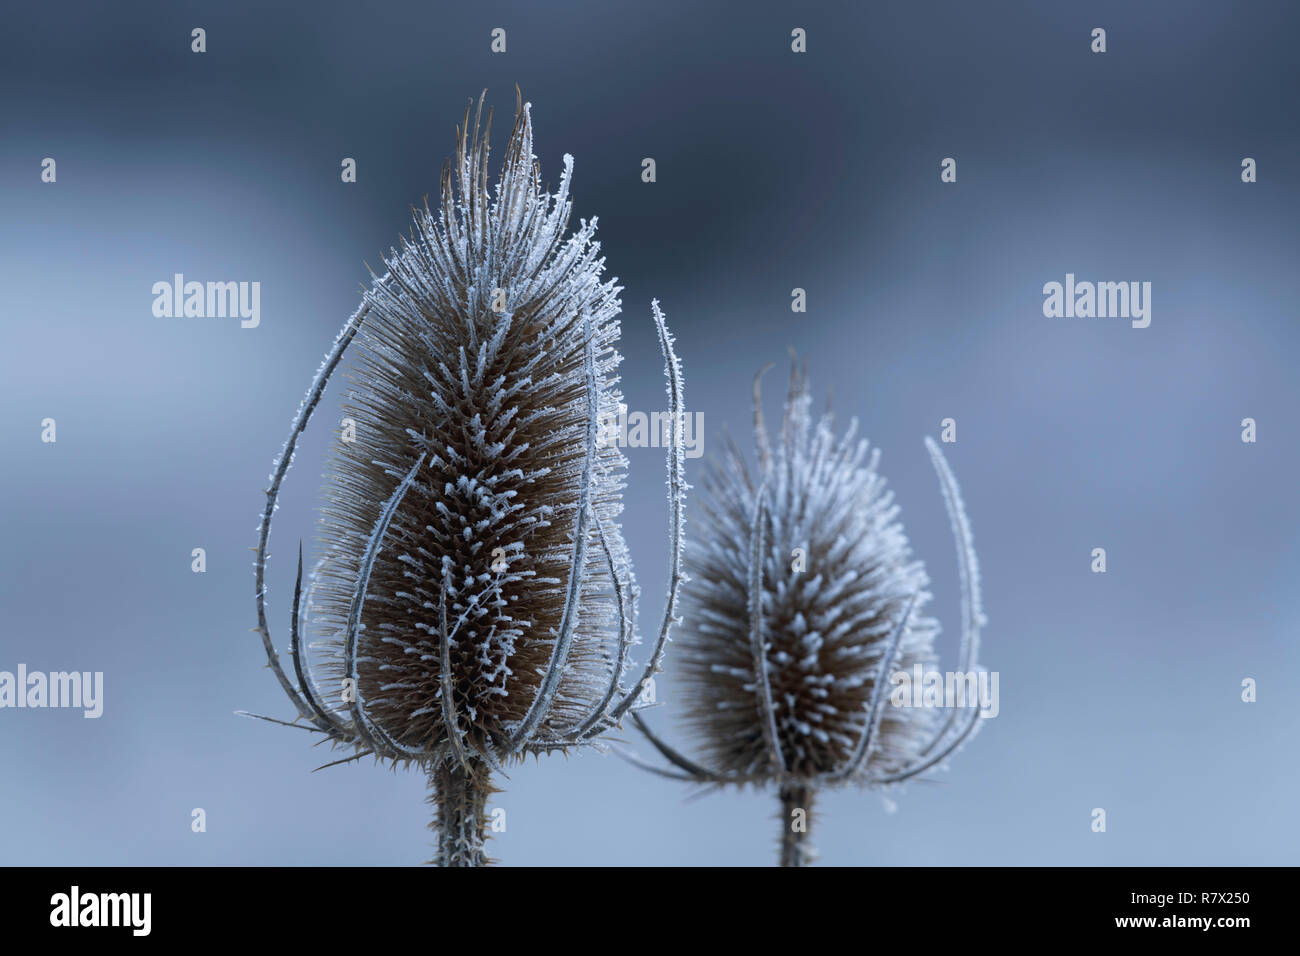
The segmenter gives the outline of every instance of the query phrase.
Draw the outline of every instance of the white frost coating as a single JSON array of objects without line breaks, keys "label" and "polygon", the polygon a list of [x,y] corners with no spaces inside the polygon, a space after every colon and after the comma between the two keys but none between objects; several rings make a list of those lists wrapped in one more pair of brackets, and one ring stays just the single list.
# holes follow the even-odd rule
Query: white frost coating
[{"label": "white frost coating", "polygon": [[765,498],[765,487],[761,486],[757,493],[750,533],[750,559],[746,600],[749,618],[750,640],[754,677],[752,684],[757,697],[758,715],[764,741],[769,751],[769,756],[778,778],[784,775],[785,763],[777,728],[767,667],[767,646],[764,641],[763,616],[763,578]]},{"label": "white frost coating", "polygon": [[588,522],[591,516],[592,476],[599,425],[599,403],[592,347],[592,332],[590,315],[584,315],[584,371],[588,408],[587,434],[573,551],[563,613],[550,660],[538,692],[525,717],[514,730],[506,751],[507,755],[521,747],[548,711],[559,688],[560,679],[566,665],[569,647],[577,627],[579,599],[588,538]]},{"label": "white frost coating", "polygon": [[[688,579],[682,569],[682,553],[684,545],[684,498],[686,487],[684,476],[684,449],[681,442],[669,442],[667,483],[670,515],[670,532],[669,579],[664,613],[655,646],[640,679],[634,687],[613,710],[609,717],[587,732],[587,737],[592,736],[616,724],[636,702],[641,689],[659,670],[672,627],[681,622],[676,613],[680,588]],[[671,421],[679,421],[684,413],[683,381],[680,363],[674,349],[675,341],[667,326],[665,317],[656,298],[651,304],[664,362]]]},{"label": "white frost coating", "polygon": [[358,635],[362,628],[361,618],[372,568],[392,519],[397,509],[419,470],[424,464],[426,457],[422,454],[410,471],[406,474],[381,512],[369,539],[362,559],[360,573],[354,590],[345,641],[344,662],[355,689],[350,701],[354,729],[377,752],[385,745],[400,750],[398,743],[366,718],[359,688],[355,654]]},{"label": "white frost coating", "polygon": [[836,780],[848,778],[860,772],[870,757],[871,745],[878,732],[883,713],[883,706],[889,681],[889,675],[894,667],[902,637],[906,631],[918,596],[914,594],[899,618],[881,661],[879,669],[875,676],[870,705],[865,717],[862,733],[850,760],[843,770],[832,774],[831,778]]},{"label": "white frost coating", "polygon": [[[962,635],[959,670],[963,672],[971,671],[978,657],[980,629],[987,623],[983,611],[978,562],[968,521],[957,482],[938,444],[927,435],[925,443],[938,477],[948,513],[957,551],[962,597]],[[929,753],[949,731],[957,714],[953,712],[948,715],[938,735],[923,752],[923,756]],[[974,733],[974,727],[967,733]]]},{"label": "white frost coating", "polygon": [[[258,527],[259,539],[256,549],[255,576],[258,629],[270,667],[301,717],[310,720],[320,731],[344,740],[352,738],[352,729],[342,724],[328,711],[313,709],[291,685],[281,667],[271,639],[266,613],[265,598],[266,593],[265,576],[272,516],[278,508],[279,488],[295,456],[297,440],[305,429],[330,377],[358,331],[370,307],[368,303],[363,303],[353,314],[338,333],[332,347],[323,360],[294,417],[289,434],[279,455],[273,461],[273,471],[267,491],[267,504]],[[301,642],[294,646],[301,653]]]},{"label": "white frost coating", "polygon": [[[755,475],[730,443],[709,476],[710,501],[705,505],[706,529],[691,556],[696,583],[688,589],[686,657],[689,717],[711,756],[706,762],[686,758],[636,720],[658,752],[693,781],[713,783],[894,784],[939,765],[967,741],[978,723],[979,707],[955,729],[955,711],[942,720],[932,708],[893,709],[886,706],[893,671],[937,664],[933,640],[940,626],[920,612],[930,598],[928,574],[911,553],[894,499],[877,470],[879,451],[856,439],[856,419],[843,437],[835,439],[829,412],[814,423],[805,379],[793,371],[778,442],[769,440],[761,409],[760,374],[755,377],[754,438],[760,467]],[[971,531],[955,480],[935,442],[927,440],[954,532],[961,578],[964,635],[959,656],[962,671],[975,671],[984,617]],[[755,552],[756,515],[765,517],[767,533]],[[790,566],[795,547],[808,557],[802,572]]]},{"label": "white frost coating", "polygon": [[[595,448],[599,417],[617,405],[619,285],[605,280],[593,216],[568,234],[573,157],[566,154],[557,192],[540,190],[528,106],[523,105],[494,196],[488,196],[486,150],[461,149],[446,175],[449,200],[419,214],[410,240],[393,249],[315,376],[272,473],[255,566],[259,622],[270,665],[299,714],[335,741],[395,762],[486,761],[495,768],[509,755],[593,744],[639,704],[643,681],[658,671],[674,623],[681,572],[684,483],[683,448],[669,449],[670,581],[664,619],[641,680],[623,689],[636,630],[638,589],[618,523],[626,460],[618,449]],[[295,689],[276,659],[265,623],[265,553],[280,484],[328,380],[354,339],[367,361],[397,372],[390,377],[362,379],[347,400],[361,411],[358,443],[341,450],[374,471],[331,475],[330,500],[361,527],[323,521],[330,564],[319,574],[322,598],[303,619],[326,637],[327,667],[352,680],[354,694],[334,711],[317,699],[301,651],[296,613],[292,644],[300,687]],[[533,611],[511,616],[503,585],[528,585],[532,595],[555,596],[563,614],[541,625]],[[682,412],[681,369],[658,301],[652,303],[673,410]],[[487,731],[478,721],[534,669],[543,676],[529,701]],[[525,537],[551,529],[547,544],[532,554],[517,539],[506,544],[508,572],[495,578],[483,570],[503,528]],[[558,554],[554,524],[567,531],[565,574],[514,567]],[[577,499],[529,497],[530,485],[579,487]],[[577,352],[585,393],[575,404],[571,358]],[[398,434],[390,447],[374,445],[376,429],[386,425]],[[523,321],[535,339],[521,352],[517,333]],[[392,721],[392,707],[403,707],[414,727]],[[442,544],[450,539],[459,558],[450,564]],[[522,648],[531,653],[526,667],[511,663]],[[392,475],[394,486],[370,474]]]}]

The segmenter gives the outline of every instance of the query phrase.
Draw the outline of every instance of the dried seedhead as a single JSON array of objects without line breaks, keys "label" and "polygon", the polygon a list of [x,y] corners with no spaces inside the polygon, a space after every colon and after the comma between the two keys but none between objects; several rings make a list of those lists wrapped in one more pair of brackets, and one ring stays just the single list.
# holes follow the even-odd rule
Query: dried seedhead
[{"label": "dried seedhead", "polygon": [[[660,740],[637,715],[636,723],[677,770],[660,772],[706,784],[741,783],[778,786],[786,807],[808,813],[815,790],[826,785],[897,783],[937,765],[966,740],[978,724],[978,706],[957,722],[955,710],[943,718],[935,709],[889,707],[890,674],[936,664],[937,622],[921,613],[931,596],[924,566],[913,558],[892,497],[877,469],[879,453],[855,438],[856,422],[837,440],[829,412],[814,423],[806,378],[796,365],[792,370],[779,441],[773,447],[762,418],[758,376],[754,386],[757,474],[731,443],[722,462],[711,463],[702,526],[689,553],[681,655],[686,720],[698,740],[703,759],[691,760]],[[962,670],[974,668],[982,623],[977,564],[957,486],[937,444],[927,439],[957,540],[964,604]],[[783,862],[807,863],[809,848],[784,837]]]},{"label": "dried seedhead", "polygon": [[[638,594],[619,524],[627,461],[616,446],[599,440],[599,423],[618,410],[619,286],[604,280],[594,218],[566,237],[572,157],[567,155],[557,193],[543,191],[532,145],[530,107],[520,104],[494,194],[488,191],[489,139],[480,101],[459,132],[454,165],[443,169],[441,208],[417,210],[411,237],[391,252],[312,384],[272,478],[256,563],[259,625],[273,669],[304,720],[354,753],[423,766],[441,790],[459,790],[438,803],[440,833],[478,831],[488,772],[521,755],[591,744],[636,705],[638,687],[659,668],[674,612],[683,521],[681,450],[669,451],[672,580],[664,619],[645,670],[629,690],[624,686]],[[319,531],[322,555],[306,601],[310,628],[324,651],[315,680],[300,645],[301,554],[290,637],[297,687],[281,671],[264,620],[265,549],[276,496],[298,437],[348,346],[357,353],[344,415],[354,423],[355,439],[337,444],[328,472]],[[653,303],[672,410],[682,413],[681,373],[662,314]],[[441,852],[445,864],[484,862],[465,837]]]}]

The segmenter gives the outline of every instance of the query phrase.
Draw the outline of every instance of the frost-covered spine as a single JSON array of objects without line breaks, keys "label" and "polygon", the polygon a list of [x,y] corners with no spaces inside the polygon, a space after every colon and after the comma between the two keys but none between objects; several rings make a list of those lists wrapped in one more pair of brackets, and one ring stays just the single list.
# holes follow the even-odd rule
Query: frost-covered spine
[{"label": "frost-covered spine", "polygon": [[436,808],[436,817],[430,827],[437,835],[437,858],[433,862],[442,867],[477,867],[489,864],[485,849],[487,829],[487,799],[494,790],[489,781],[489,768],[483,760],[471,757],[464,766],[451,761],[442,763],[432,770],[430,776],[431,792],[430,801]]}]

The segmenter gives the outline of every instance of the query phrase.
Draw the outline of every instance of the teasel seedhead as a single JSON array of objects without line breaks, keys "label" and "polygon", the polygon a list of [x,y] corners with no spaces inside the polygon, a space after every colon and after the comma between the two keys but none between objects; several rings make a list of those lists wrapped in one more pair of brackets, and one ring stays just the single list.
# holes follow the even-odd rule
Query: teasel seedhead
[{"label": "teasel seedhead", "polygon": [[[604,280],[594,217],[566,238],[573,157],[566,155],[557,193],[543,191],[533,147],[529,104],[520,104],[494,195],[488,192],[488,128],[481,99],[458,133],[455,165],[443,168],[441,208],[417,210],[410,239],[391,251],[308,391],[271,479],[255,562],[259,627],[271,666],[307,727],[354,751],[340,763],[366,756],[425,769],[433,785],[441,864],[482,864],[488,775],[527,755],[592,745],[638,704],[641,687],[661,666],[681,581],[684,479],[681,448],[668,450],[671,573],[667,607],[646,666],[626,689],[638,594],[619,521],[627,461],[599,427],[618,410],[619,286]],[[329,467],[318,529],[322,553],[303,607],[301,548],[290,623],[296,687],[279,666],[266,625],[264,576],[270,517],[299,437],[348,345],[357,347],[344,414],[355,436],[337,444]],[[682,415],[682,380],[671,337],[657,302],[652,303],[673,414]],[[309,631],[319,638],[318,682],[302,651],[300,635]]]},{"label": "teasel seedhead", "polygon": [[[803,866],[813,857],[806,836],[815,792],[827,786],[896,784],[940,764],[974,733],[981,709],[975,705],[959,720],[956,708],[943,717],[934,708],[890,706],[891,675],[920,665],[928,672],[936,663],[937,622],[922,613],[931,596],[925,566],[913,557],[892,495],[877,469],[879,452],[856,438],[856,420],[836,439],[830,411],[814,422],[805,374],[794,365],[779,438],[773,447],[763,420],[758,374],[754,382],[754,428],[758,465],[754,473],[730,440],[722,462],[710,461],[701,530],[688,552],[680,657],[686,720],[703,754],[696,762],[662,741],[637,714],[633,720],[675,770],[640,764],[668,776],[711,785],[733,783],[777,786],[783,805],[782,864]],[[956,537],[963,592],[962,672],[974,669],[983,618],[973,540],[956,482],[937,444],[926,438]]]}]

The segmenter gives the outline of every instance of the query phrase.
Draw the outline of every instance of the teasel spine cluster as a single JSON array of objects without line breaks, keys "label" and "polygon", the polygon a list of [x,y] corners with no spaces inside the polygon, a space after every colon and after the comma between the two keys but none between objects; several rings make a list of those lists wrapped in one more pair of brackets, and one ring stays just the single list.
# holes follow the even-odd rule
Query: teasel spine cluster
[{"label": "teasel spine cluster", "polygon": [[[270,666],[300,716],[293,722],[265,719],[309,730],[354,751],[337,764],[366,756],[425,768],[433,788],[439,864],[461,866],[488,863],[483,847],[490,776],[523,755],[594,745],[637,706],[641,689],[659,669],[676,615],[684,524],[684,452],[675,444],[668,452],[670,576],[664,616],[648,661],[631,689],[623,686],[636,636],[636,584],[618,525],[622,452],[596,444],[601,414],[618,405],[613,383],[618,304],[613,281],[599,286],[593,219],[561,245],[568,212],[569,155],[556,197],[538,191],[527,105],[520,107],[494,204],[486,196],[487,133],[458,134],[456,177],[444,170],[442,208],[437,222],[426,207],[417,229],[342,329],[301,404],[270,480],[255,559],[258,627]],[[290,649],[297,686],[284,671],[270,636],[265,607],[267,547],[279,491],[305,428],[329,380],[364,326],[371,329],[366,358],[376,388],[366,394],[372,424],[410,407],[430,414],[394,415],[410,442],[394,429],[387,446],[368,447],[366,457],[339,467],[345,489],[330,498],[335,508],[324,582],[327,630],[334,629],[334,676],[352,682],[346,709],[328,706],[314,685],[303,648],[301,547],[291,615]],[[487,549],[471,538],[511,508],[527,531],[551,537],[533,552],[513,542],[505,565],[567,567],[567,580],[528,570],[481,569]],[[487,387],[525,392],[531,407],[454,407],[458,398],[481,393],[487,365],[512,342],[522,359]],[[674,421],[683,414],[683,375],[658,301],[652,305]],[[483,420],[495,414],[502,429],[541,421],[536,442],[492,441]],[[487,698],[473,684],[499,626],[516,631],[493,648],[500,657]],[[533,289],[504,314],[484,314],[487,288]],[[487,476],[447,475],[441,489],[426,476],[472,458],[490,465]],[[454,350],[423,325],[462,319],[468,340]],[[432,420],[465,424],[458,448],[425,433]],[[481,661],[465,656],[480,620],[492,613],[490,636],[477,644]],[[513,481],[516,487],[491,499],[504,507],[480,521],[473,507]],[[516,458],[555,445],[543,458],[561,463],[522,467]],[[533,602],[529,621],[511,618],[507,598]],[[613,610],[603,616],[596,593],[607,584]],[[418,345],[427,346],[422,368],[404,365]],[[548,635],[530,631],[539,614],[553,619]],[[555,491],[529,498],[529,486],[551,480]],[[441,521],[465,538],[463,547],[434,527]],[[433,612],[431,624],[392,608]],[[427,400],[409,386],[426,380],[433,386]],[[374,492],[391,481],[397,484],[381,504]],[[380,643],[366,639],[369,597],[373,628]],[[617,621],[616,637],[602,625]]]},{"label": "teasel spine cluster", "polygon": [[[821,788],[846,785],[887,786],[911,779],[942,763],[969,739],[979,725],[980,707],[972,707],[959,722],[956,708],[940,719],[929,709],[898,710],[887,706],[892,674],[913,664],[931,665],[937,622],[919,615],[930,596],[924,566],[913,559],[894,504],[877,471],[878,449],[864,465],[866,442],[855,442],[855,422],[838,442],[832,435],[830,412],[812,426],[806,378],[795,366],[778,446],[774,455],[764,422],[757,375],[754,387],[754,428],[759,472],[752,476],[734,444],[710,473],[711,498],[704,505],[704,532],[695,536],[690,563],[694,581],[684,596],[685,635],[678,655],[684,655],[686,718],[704,743],[706,758],[694,760],[666,742],[637,714],[633,721],[672,768],[665,768],[625,753],[631,761],[660,774],[713,788],[727,784],[771,786],[777,790],[782,813],[781,864],[803,866],[814,858],[808,838],[814,798]],[[962,602],[961,671],[974,673],[984,619],[973,539],[957,483],[937,443],[927,437],[926,446],[939,480],[957,546]],[[791,544],[807,545],[809,568],[801,576],[789,566]]]}]

